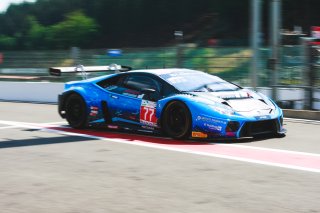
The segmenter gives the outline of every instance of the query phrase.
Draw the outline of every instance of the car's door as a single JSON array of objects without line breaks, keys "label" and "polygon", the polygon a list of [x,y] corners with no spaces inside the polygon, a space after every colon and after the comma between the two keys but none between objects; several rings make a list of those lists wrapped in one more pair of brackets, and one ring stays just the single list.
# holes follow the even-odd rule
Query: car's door
[{"label": "car's door", "polygon": [[112,84],[105,88],[108,92],[108,106],[111,117],[113,122],[118,123],[122,123],[124,122],[132,124],[139,125],[156,126],[157,120],[155,115],[156,109],[156,101],[160,98],[161,90],[161,83],[155,78],[150,75],[141,73],[132,73],[124,75]]}]

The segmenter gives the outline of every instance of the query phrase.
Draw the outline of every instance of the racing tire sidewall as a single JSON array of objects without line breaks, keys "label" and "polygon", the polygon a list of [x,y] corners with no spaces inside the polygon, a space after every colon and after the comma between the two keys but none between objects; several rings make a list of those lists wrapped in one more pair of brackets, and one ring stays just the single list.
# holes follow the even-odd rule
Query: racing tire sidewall
[{"label": "racing tire sidewall", "polygon": [[85,102],[81,96],[79,94],[73,93],[67,98],[65,107],[66,115],[66,119],[71,127],[79,129],[84,128],[86,127],[87,121],[86,103]]},{"label": "racing tire sidewall", "polygon": [[166,135],[175,139],[185,139],[189,137],[191,133],[191,128],[192,120],[190,111],[186,105],[182,102],[178,101],[169,102],[165,109],[162,119],[162,129],[163,131]]}]

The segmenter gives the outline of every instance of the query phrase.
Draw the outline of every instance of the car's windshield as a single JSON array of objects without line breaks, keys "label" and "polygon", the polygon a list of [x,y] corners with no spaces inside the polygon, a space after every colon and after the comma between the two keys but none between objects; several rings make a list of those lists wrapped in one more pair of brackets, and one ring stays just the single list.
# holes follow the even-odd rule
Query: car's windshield
[{"label": "car's windshield", "polygon": [[227,91],[231,91],[238,90],[241,88],[237,86],[220,78],[203,72],[197,71],[189,71],[183,72],[179,71],[181,72],[175,72],[167,74],[160,75],[161,79],[162,78],[168,82],[176,88],[181,91],[196,92],[210,92]]}]

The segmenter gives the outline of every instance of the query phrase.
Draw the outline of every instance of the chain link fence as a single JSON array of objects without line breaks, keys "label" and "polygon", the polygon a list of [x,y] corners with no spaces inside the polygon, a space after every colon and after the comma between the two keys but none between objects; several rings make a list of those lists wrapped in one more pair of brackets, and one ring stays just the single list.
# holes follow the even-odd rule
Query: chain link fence
[{"label": "chain link fence", "polygon": [[[41,77],[40,80],[50,80],[55,81],[58,79],[47,77],[47,68],[55,66],[74,66],[77,64],[83,64],[84,66],[101,65],[108,65],[113,63],[130,66],[136,69],[167,68],[171,68],[180,67],[205,71],[214,74],[231,81],[237,81],[245,84],[249,83],[249,68],[251,52],[248,48],[198,48],[183,46],[159,48],[134,48],[122,49],[122,56],[110,56],[107,49],[102,49],[80,50],[75,49],[71,50],[35,51],[11,51],[3,52],[4,59],[2,64],[0,64],[0,80],[5,80],[4,75],[29,75]],[[70,78],[60,78],[61,82]]]},{"label": "chain link fence", "polygon": [[[117,64],[130,66],[134,69],[173,68],[180,67],[192,69],[201,70],[238,84],[242,86],[251,86],[250,72],[251,52],[250,48],[244,47],[231,48],[229,47],[212,47],[202,48],[185,45],[179,45],[174,47],[152,48],[129,48],[121,49],[120,54],[116,56],[112,55],[108,49],[93,49],[87,50],[75,48],[68,50],[30,51],[6,51],[2,52],[3,58],[3,62],[0,66],[0,81],[43,81],[64,82],[77,79],[81,79],[81,75],[65,75],[61,77],[48,76],[48,68],[56,66],[73,66],[80,64],[85,66]],[[280,50],[280,64],[278,74],[280,87],[287,88],[303,88],[309,86],[305,84],[306,55],[303,55],[302,46],[283,46]],[[267,62],[270,54],[267,48],[260,49],[260,55],[258,75],[258,87],[268,87],[272,85],[271,78],[271,71],[267,69]],[[314,90],[319,92],[320,82],[320,69],[316,69],[315,84]],[[319,102],[318,93],[315,93],[314,100]],[[295,101],[302,101],[303,97],[297,97]],[[101,74],[91,74],[92,77]],[[290,105],[294,105],[290,99]]]},{"label": "chain link fence", "polygon": [[[225,48],[221,47],[211,48],[199,48],[184,46],[178,46],[176,47],[140,49],[141,48],[122,49],[122,54],[118,56],[110,56],[107,49],[99,49],[81,50],[77,49],[69,50],[31,51],[8,51],[2,52],[3,56],[3,62],[0,66],[0,75],[22,75],[47,76],[48,67],[59,66],[74,66],[77,64],[81,64],[85,66],[100,65],[108,65],[113,63],[130,66],[136,69],[167,68],[181,67],[185,68],[201,70],[221,77],[230,81],[235,81],[243,85],[250,86],[250,68],[251,50],[248,48]],[[281,48],[281,54],[280,67],[278,71],[279,75],[279,81],[281,85],[304,85],[304,56],[300,46],[286,46]],[[267,63],[269,56],[269,49],[261,49],[258,75],[259,79],[258,86],[262,87],[270,85],[270,72],[267,68]],[[317,71],[316,80],[316,85],[320,87],[319,75],[319,71]],[[4,80],[3,76],[0,80]]]}]

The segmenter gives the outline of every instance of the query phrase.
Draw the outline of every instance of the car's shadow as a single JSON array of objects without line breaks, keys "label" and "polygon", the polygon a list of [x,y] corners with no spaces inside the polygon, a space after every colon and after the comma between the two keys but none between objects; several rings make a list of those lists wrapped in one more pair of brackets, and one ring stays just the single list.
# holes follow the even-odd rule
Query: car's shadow
[{"label": "car's shadow", "polygon": [[281,136],[267,135],[260,135],[256,137],[250,138],[242,138],[238,139],[228,138],[203,139],[188,139],[180,140],[174,139],[157,134],[145,131],[138,131],[118,129],[117,130],[113,129],[109,129],[105,127],[92,127],[85,129],[80,130],[76,130],[72,129],[67,126],[65,126],[63,130],[64,131],[74,132],[82,134],[92,135],[94,136],[101,137],[109,139],[119,139],[129,141],[139,141],[153,143],[161,144],[182,145],[191,145],[227,144],[251,143],[268,140],[274,138]]},{"label": "car's shadow", "polygon": [[[274,137],[266,135],[254,138],[232,139],[219,138],[215,139],[195,139],[177,140],[149,132],[142,132],[126,130],[113,130],[101,127],[100,128],[94,127],[78,130],[80,129],[73,129],[66,125],[65,126],[45,127],[45,129],[49,129],[56,130],[61,132],[70,133],[76,133],[75,135],[71,134],[72,135],[59,136],[47,138],[47,137],[28,138],[18,139],[8,139],[0,142],[0,149],[8,148],[21,147],[33,146],[40,145],[59,144],[77,142],[83,142],[93,140],[98,140],[102,138],[109,139],[120,140],[130,142],[143,142],[156,144],[169,145],[193,145],[191,146],[203,145],[247,143],[257,142],[267,140]],[[24,129],[24,131],[39,131],[42,129],[36,128],[34,129]]]}]

